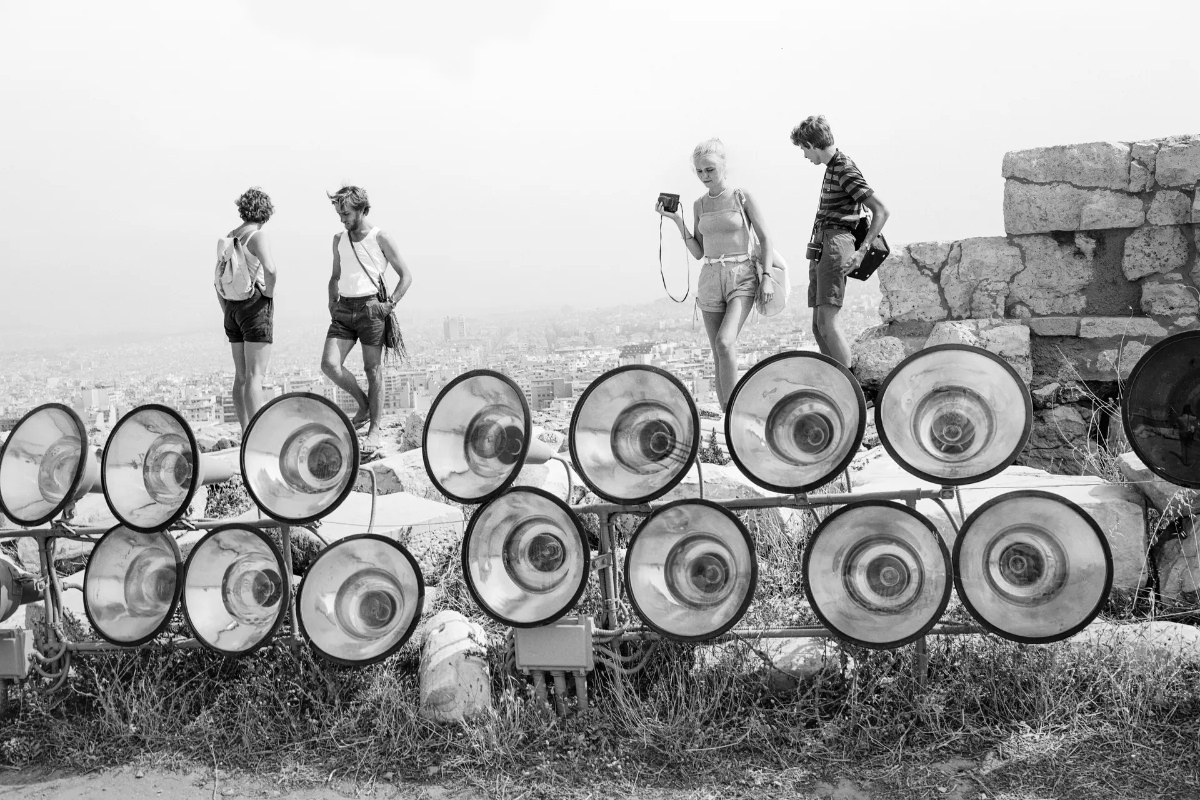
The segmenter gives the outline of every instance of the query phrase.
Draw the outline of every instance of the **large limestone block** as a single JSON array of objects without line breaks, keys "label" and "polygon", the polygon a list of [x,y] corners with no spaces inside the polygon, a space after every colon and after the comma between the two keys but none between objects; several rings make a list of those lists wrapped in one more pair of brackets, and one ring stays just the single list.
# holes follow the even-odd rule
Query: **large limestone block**
[{"label": "large limestone block", "polygon": [[889,336],[877,336],[870,338],[856,340],[852,347],[857,378],[864,387],[877,389],[890,372],[908,355],[904,342],[899,337]]},{"label": "large limestone block", "polygon": [[1061,405],[1034,412],[1029,441],[1019,459],[1021,464],[1046,470],[1053,473],[1078,473],[1082,464],[1086,461],[1086,447],[1088,440],[1088,423],[1075,405]]},{"label": "large limestone block", "polygon": [[1130,179],[1128,191],[1136,193],[1155,189],[1157,185],[1154,179],[1155,162],[1159,146],[1158,142],[1150,141],[1133,143],[1130,147],[1131,160],[1130,165]]},{"label": "large limestone block", "polygon": [[[880,313],[885,321],[900,320],[932,320],[943,319],[949,314],[943,303],[938,283],[938,275],[944,265],[944,254],[940,261],[930,247],[922,244],[897,249],[877,273],[882,294]],[[949,246],[947,242],[944,249],[948,254]]]},{"label": "large limestone block", "polygon": [[1050,317],[1025,320],[1033,335],[1031,342],[1033,365],[1033,386],[1041,386],[1054,382],[1065,384],[1081,381],[1111,381],[1127,378],[1139,359],[1155,341],[1167,334],[1169,330],[1154,320],[1146,317]]},{"label": "large limestone block", "polygon": [[[98,493],[89,493],[80,498],[75,505],[74,513],[70,525],[76,529],[108,529],[120,524],[109,508],[103,495]],[[56,564],[90,553],[94,543],[56,537],[54,555]],[[36,571],[40,570],[40,558],[37,547],[37,539],[20,535],[16,540],[18,558],[26,568]],[[207,499],[207,487],[199,486],[188,508],[186,516],[192,519],[202,519]]]},{"label": "large limestone block", "polygon": [[1079,314],[1086,309],[1086,291],[1095,274],[1094,263],[1097,241],[1095,236],[1078,231],[1070,239],[1042,234],[1014,237],[1014,242],[1023,254],[1023,269],[1015,275],[1011,283],[1008,302],[1010,308],[1017,304],[1037,316]]},{"label": "large limestone block", "polygon": [[1122,475],[1140,490],[1165,519],[1169,520],[1184,515],[1200,515],[1200,492],[1173,484],[1159,477],[1147,467],[1141,459],[1133,452],[1127,452],[1117,458],[1118,467]]},{"label": "large limestone block", "polygon": [[1159,595],[1165,599],[1194,606],[1200,602],[1200,540],[1200,519],[1194,518],[1185,527],[1186,536],[1176,536],[1162,542],[1155,550],[1154,556],[1158,577]]},{"label": "large limestone block", "polygon": [[[454,531],[461,535],[464,528],[464,516],[461,508],[403,492],[398,492],[376,497],[372,532],[394,538],[419,529],[444,529]],[[332,542],[357,533],[365,533],[371,520],[372,497],[366,493],[352,491],[341,505],[322,520],[318,533],[327,541]]]},{"label": "large limestone block", "polygon": [[542,489],[558,498],[566,500],[568,496],[568,488],[577,489],[582,485],[582,480],[567,460],[554,459],[543,464],[528,464],[523,467],[514,481],[512,486],[522,486]]},{"label": "large limestone block", "polygon": [[1048,233],[1054,231],[1094,230],[1137,227],[1145,222],[1145,213],[1141,199],[1133,194],[1104,189],[1083,189],[1065,184],[1031,184],[1010,180],[1005,184],[1004,211],[1005,229],[1008,234]]},{"label": "large limestone block", "polygon": [[1023,319],[1024,324],[1030,329],[1031,334],[1040,337],[1075,337],[1079,335],[1081,317],[1073,316],[1048,316]]},{"label": "large limestone block", "polygon": [[1163,190],[1155,193],[1150,208],[1147,213],[1147,223],[1151,225],[1184,225],[1192,222],[1192,198],[1182,192]]},{"label": "large limestone block", "polygon": [[1084,317],[1079,319],[1078,335],[1084,339],[1123,338],[1146,340],[1162,338],[1167,335],[1168,330],[1155,320],[1144,317]]},{"label": "large limestone block", "polygon": [[1188,253],[1187,241],[1182,228],[1176,226],[1162,227],[1148,226],[1133,231],[1126,240],[1122,261],[1122,271],[1129,280],[1134,281],[1151,274],[1176,272],[1183,269],[1187,263]]},{"label": "large limestone block", "polygon": [[[1131,487],[1109,483],[1097,477],[1053,475],[1042,470],[1023,466],[1010,466],[991,479],[957,488],[967,516],[989,499],[1021,489],[1039,489],[1055,494],[1078,505],[1095,520],[1108,541],[1114,560],[1114,589],[1131,589],[1144,586],[1147,578],[1144,520],[1141,495]],[[851,466],[855,492],[895,491],[936,486],[908,474],[885,453],[882,447],[865,453]],[[935,500],[920,500],[915,507],[935,525],[951,550],[955,534],[945,511]],[[957,504],[952,502],[946,505],[954,509]]]},{"label": "large limestone block", "polygon": [[981,237],[957,242],[950,252],[947,265],[941,270],[940,283],[950,317],[959,319],[995,317],[1003,315],[1008,295],[1008,283],[1023,267],[1021,251],[1003,237]]},{"label": "large limestone block", "polygon": [[1200,135],[1187,135],[1168,139],[1161,142],[1155,161],[1155,179],[1161,187],[1188,187],[1200,182]]},{"label": "large limestone block", "polygon": [[1034,183],[1068,183],[1076,186],[1126,190],[1129,183],[1130,149],[1127,144],[1111,142],[1088,143],[1045,147],[1005,153],[1001,174],[1007,179],[1014,178]]},{"label": "large limestone block", "polygon": [[1198,314],[1200,307],[1195,288],[1176,281],[1149,281],[1142,283],[1141,308],[1144,313],[1153,316],[1173,317],[1177,318]]},{"label": "large limestone block", "polygon": [[[427,498],[433,498],[441,496],[430,481],[424,465],[422,450],[418,448],[368,463],[364,467],[375,475],[376,492],[381,495],[404,492]],[[360,492],[371,492],[371,478],[360,474],[353,490]]]},{"label": "large limestone block", "polygon": [[1008,320],[984,319],[968,319],[937,322],[925,343],[925,348],[943,344],[964,344],[982,348],[999,356],[1009,363],[1027,385],[1032,379],[1032,366],[1029,328],[1020,322]]}]

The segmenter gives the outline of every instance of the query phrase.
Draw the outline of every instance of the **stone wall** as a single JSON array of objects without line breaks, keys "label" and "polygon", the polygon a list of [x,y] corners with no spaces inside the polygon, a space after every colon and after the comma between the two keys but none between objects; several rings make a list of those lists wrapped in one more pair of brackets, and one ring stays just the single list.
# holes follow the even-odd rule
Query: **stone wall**
[{"label": "stone wall", "polygon": [[884,324],[864,332],[854,346],[859,377],[870,390],[904,357],[934,343],[957,341],[982,346],[1005,357],[1030,386],[1036,407],[1033,434],[1020,462],[1057,472],[1077,473],[1089,467],[1080,434],[1115,438],[1120,432],[1119,415],[1113,420],[1118,381],[1127,377],[1141,355],[1160,338],[1200,325],[1200,193],[1200,134],[1133,143],[1094,143],[1040,148],[1007,153],[1003,159],[1005,236],[916,243],[897,248],[877,274],[883,295],[880,310]]}]

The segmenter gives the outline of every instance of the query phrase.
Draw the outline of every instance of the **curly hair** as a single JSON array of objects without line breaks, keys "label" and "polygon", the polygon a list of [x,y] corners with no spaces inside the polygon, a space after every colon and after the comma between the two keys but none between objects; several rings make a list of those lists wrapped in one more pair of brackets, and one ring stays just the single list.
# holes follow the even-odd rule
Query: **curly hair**
[{"label": "curly hair", "polygon": [[706,156],[719,160],[722,164],[726,164],[726,152],[723,142],[717,138],[711,138],[698,144],[694,149],[692,156],[693,163],[697,160]]},{"label": "curly hair", "polygon": [[239,197],[236,203],[240,217],[244,222],[263,223],[268,221],[272,215],[274,210],[270,197],[258,187],[251,187]]},{"label": "curly hair", "polygon": [[807,146],[818,149],[823,149],[834,145],[834,138],[825,116],[820,115],[808,117],[791,131],[791,142],[797,146]]},{"label": "curly hair", "polygon": [[327,196],[333,205],[339,209],[348,208],[367,214],[370,210],[370,203],[365,189],[352,185],[345,185],[336,192]]}]

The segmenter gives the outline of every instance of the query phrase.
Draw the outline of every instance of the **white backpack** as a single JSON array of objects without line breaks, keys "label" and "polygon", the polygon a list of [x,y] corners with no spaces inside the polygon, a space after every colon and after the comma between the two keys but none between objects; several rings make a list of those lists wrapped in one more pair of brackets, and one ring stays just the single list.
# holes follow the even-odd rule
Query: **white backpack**
[{"label": "white backpack", "polygon": [[251,297],[257,284],[261,266],[252,269],[249,264],[246,244],[251,236],[258,231],[252,231],[249,235],[241,239],[237,237],[229,237],[218,239],[217,258],[214,275],[214,286],[219,296],[228,301],[242,301]]}]

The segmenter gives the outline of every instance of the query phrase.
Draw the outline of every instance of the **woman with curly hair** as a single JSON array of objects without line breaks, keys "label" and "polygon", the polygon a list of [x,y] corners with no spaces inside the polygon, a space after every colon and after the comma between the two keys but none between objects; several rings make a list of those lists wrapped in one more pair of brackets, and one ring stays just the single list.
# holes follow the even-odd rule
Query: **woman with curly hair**
[{"label": "woman with curly hair", "polygon": [[[693,233],[689,233],[681,211],[666,211],[660,198],[655,211],[676,223],[690,255],[703,261],[697,288],[696,302],[701,310],[714,361],[716,388],[721,410],[725,411],[737,380],[737,338],[760,292],[766,300],[774,291],[772,280],[762,280],[770,271],[774,260],[773,245],[764,223],[762,214],[747,191],[733,187],[727,182],[725,146],[716,138],[703,141],[694,149],[692,157],[695,174],[707,190],[693,204]],[[761,244],[756,253],[752,245],[751,229]]]},{"label": "woman with curly hair", "polygon": [[251,187],[235,201],[242,222],[218,242],[218,261],[216,281],[217,296],[224,315],[224,329],[231,347],[235,370],[232,393],[234,408],[243,433],[254,415],[264,403],[262,384],[268,366],[273,338],[273,299],[277,274],[266,235],[261,229],[275,211],[269,196],[257,187]]}]

